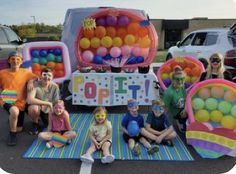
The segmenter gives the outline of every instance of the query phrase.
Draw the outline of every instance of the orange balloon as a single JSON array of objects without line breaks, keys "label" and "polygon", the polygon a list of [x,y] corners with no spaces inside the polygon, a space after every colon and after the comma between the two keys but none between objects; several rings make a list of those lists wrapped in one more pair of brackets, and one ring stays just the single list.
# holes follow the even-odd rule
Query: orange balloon
[{"label": "orange balloon", "polygon": [[191,71],[191,69],[187,67],[187,68],[184,69],[185,75],[186,73],[189,77],[191,74],[192,69]]},{"label": "orange balloon", "polygon": [[65,72],[62,70],[58,70],[54,72],[54,77],[56,77],[56,78],[65,76]]},{"label": "orange balloon", "polygon": [[163,73],[170,73],[172,70],[170,66],[171,65],[166,65],[162,70]]},{"label": "orange balloon", "polygon": [[140,27],[138,32],[138,36],[141,37],[143,37],[149,34],[149,32],[147,28],[145,27]]},{"label": "orange balloon", "polygon": [[40,77],[41,75],[41,70],[33,70],[32,72],[38,76]]},{"label": "orange balloon", "polygon": [[179,64],[177,65],[180,65],[182,69],[184,69],[188,66],[187,65],[186,61],[182,61],[177,63]]},{"label": "orange balloon", "polygon": [[178,64],[174,61],[172,62],[171,62],[170,66],[173,71],[174,67]]},{"label": "orange balloon", "polygon": [[151,41],[149,37],[147,36],[145,37],[144,37],[140,39],[139,40],[139,44],[141,48],[149,48],[151,44]]},{"label": "orange balloon", "polygon": [[116,36],[116,31],[115,27],[109,26],[106,28],[106,35],[111,37],[112,38]]},{"label": "orange balloon", "polygon": [[99,27],[96,27],[95,32],[95,36],[99,38],[101,38],[105,36],[106,35],[106,31],[105,27],[101,26],[97,26]]},{"label": "orange balloon", "polygon": [[62,63],[56,63],[55,67],[53,68],[57,71],[60,70],[64,70],[64,64]]},{"label": "orange balloon", "polygon": [[94,37],[94,29],[83,29],[83,33],[86,38],[90,38],[90,39]]},{"label": "orange balloon", "polygon": [[201,71],[199,67],[194,67],[192,70],[191,75],[194,76],[200,76],[201,75]]},{"label": "orange balloon", "polygon": [[47,67],[45,65],[41,65],[41,70],[45,69]]},{"label": "orange balloon", "polygon": [[126,28],[118,28],[116,34],[117,36],[123,39],[127,34],[127,32]]},{"label": "orange balloon", "polygon": [[40,64],[35,63],[33,64],[32,65],[32,69],[33,71],[37,71],[41,70],[41,68]]},{"label": "orange balloon", "polygon": [[138,23],[134,22],[132,23],[130,23],[127,28],[128,33],[130,34],[134,34],[134,35],[138,34],[139,28],[140,30],[140,25]]},{"label": "orange balloon", "polygon": [[48,68],[53,69],[54,69],[54,68],[56,64],[55,62],[48,62],[47,65]]},{"label": "orange balloon", "polygon": [[196,65],[193,63],[187,63],[187,66],[191,69],[193,69]]}]

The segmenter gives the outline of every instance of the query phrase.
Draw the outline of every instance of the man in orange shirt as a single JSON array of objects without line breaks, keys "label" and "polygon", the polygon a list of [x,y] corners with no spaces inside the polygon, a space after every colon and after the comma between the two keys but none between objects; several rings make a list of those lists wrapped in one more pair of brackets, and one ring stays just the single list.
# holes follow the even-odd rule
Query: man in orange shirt
[{"label": "man in orange shirt", "polygon": [[1,91],[0,103],[1,107],[5,109],[9,114],[9,121],[10,133],[7,141],[7,145],[11,146],[15,146],[17,141],[16,136],[17,132],[18,132],[22,131],[23,127],[24,119],[25,101],[25,97],[26,91],[25,91],[27,83],[30,81],[31,85],[28,86],[28,90],[33,89],[33,82],[30,80],[37,78],[37,76],[28,70],[19,67],[23,64],[23,59],[21,53],[17,52],[11,52],[9,55],[8,60],[9,65],[10,63],[10,67],[9,69],[5,69],[0,71],[0,93]]}]

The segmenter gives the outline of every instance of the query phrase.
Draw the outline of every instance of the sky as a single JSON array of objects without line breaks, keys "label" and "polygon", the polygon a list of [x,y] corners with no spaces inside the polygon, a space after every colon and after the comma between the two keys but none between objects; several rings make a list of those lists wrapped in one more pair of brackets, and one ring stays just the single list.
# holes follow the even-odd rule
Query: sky
[{"label": "sky", "polygon": [[65,15],[68,8],[99,7],[103,6],[109,7],[132,8],[145,10],[149,15],[151,19],[191,19],[195,17],[207,17],[210,19],[236,19],[236,0],[0,0],[0,24],[11,25],[15,25],[31,23],[43,23],[51,25],[63,24]]}]

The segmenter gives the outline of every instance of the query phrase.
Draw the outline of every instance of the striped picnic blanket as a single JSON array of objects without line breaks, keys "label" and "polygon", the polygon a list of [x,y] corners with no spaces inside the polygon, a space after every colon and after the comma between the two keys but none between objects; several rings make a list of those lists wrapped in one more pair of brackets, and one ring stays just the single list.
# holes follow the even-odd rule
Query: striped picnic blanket
[{"label": "striped picnic blanket", "polygon": [[[23,156],[25,158],[49,158],[54,159],[52,158],[59,159],[57,158],[64,159],[79,159],[81,155],[85,153],[89,146],[90,142],[88,135],[89,126],[93,120],[92,114],[84,113],[78,113],[74,114],[70,114],[71,124],[73,128],[79,135],[73,140],[71,144],[60,148],[55,148],[47,149],[45,145],[46,142],[36,139]],[[142,145],[141,148],[141,155],[138,157],[132,155],[127,145],[122,138],[121,123],[124,114],[109,114],[108,119],[111,121],[113,129],[112,145],[111,150],[113,155],[114,154],[116,159],[125,160],[180,160],[189,161],[194,159],[189,152],[187,148],[179,137],[178,137],[173,141],[174,147],[165,146],[161,145],[159,147],[159,152],[158,152],[150,156]],[[94,159],[101,159],[102,155],[100,151],[94,153]]]}]

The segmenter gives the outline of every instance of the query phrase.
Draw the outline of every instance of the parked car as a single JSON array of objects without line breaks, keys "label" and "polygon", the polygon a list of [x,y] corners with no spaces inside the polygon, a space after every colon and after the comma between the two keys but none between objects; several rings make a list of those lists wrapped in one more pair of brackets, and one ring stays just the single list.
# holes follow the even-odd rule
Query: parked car
[{"label": "parked car", "polygon": [[13,51],[19,50],[21,51],[24,43],[21,39],[13,30],[8,27],[1,25],[0,26],[0,69],[2,69],[8,67],[7,60],[9,53]]},{"label": "parked car", "polygon": [[234,24],[232,27],[222,28],[217,28],[203,29],[194,31],[189,34],[181,41],[177,42],[176,46],[169,48],[166,59],[167,60],[173,57],[184,56],[191,56],[199,59],[206,60],[213,54],[218,52],[222,54],[227,60],[225,60],[225,65],[227,69],[234,69],[235,72],[231,72],[236,75],[236,60],[235,62],[236,53],[235,49],[236,45],[236,29],[235,31],[236,26]]}]

